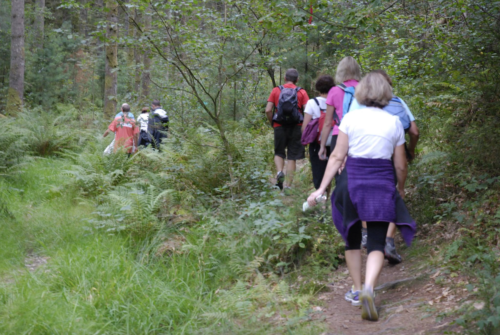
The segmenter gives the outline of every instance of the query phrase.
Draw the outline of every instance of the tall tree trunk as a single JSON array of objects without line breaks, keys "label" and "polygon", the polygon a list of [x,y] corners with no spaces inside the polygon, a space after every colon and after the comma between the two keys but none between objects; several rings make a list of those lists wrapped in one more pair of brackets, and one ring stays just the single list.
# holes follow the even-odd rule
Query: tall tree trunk
[{"label": "tall tree trunk", "polygon": [[[141,73],[141,55],[140,51],[138,47],[134,47],[134,56],[135,70],[134,87],[134,91],[138,96],[140,95]],[[139,25],[140,17],[137,10],[137,9],[134,9],[134,19]],[[139,36],[140,32],[136,29],[134,29],[135,31],[135,37]]]},{"label": "tall tree trunk", "polygon": [[82,0],[82,6],[83,6],[80,11],[81,21],[80,28],[79,26],[79,31],[82,37],[87,38],[88,36],[89,31],[88,30],[88,26],[89,22],[88,15],[89,10],[86,5],[87,4],[87,0]]},{"label": "tall tree trunk", "polygon": [[45,0],[36,0],[36,5],[35,26],[35,31],[36,37],[35,35],[36,47],[39,49],[43,49],[44,41],[44,16],[45,4]]},{"label": "tall tree trunk", "polygon": [[117,99],[117,74],[118,66],[117,53],[118,7],[115,0],[106,0],[107,16],[107,34],[105,71],[104,104],[104,116],[110,118],[116,113]]},{"label": "tall tree trunk", "polygon": [[[134,90],[134,67],[135,51],[136,47],[129,44],[127,47],[127,69],[128,69],[127,73],[131,79],[127,80],[127,87],[130,93]],[[137,29],[134,25],[133,21],[134,19],[133,15],[131,11],[127,11],[126,23],[125,28],[127,31],[127,35],[130,41],[135,41],[135,33]]]},{"label": "tall tree trunk", "polygon": [[[141,100],[143,103],[149,98],[150,94],[150,74],[151,62],[149,46],[144,49],[143,60],[142,84]],[[146,34],[149,34],[151,27],[151,10],[148,6],[148,8],[144,14],[144,30]]]},{"label": "tall tree trunk", "polygon": [[7,106],[6,110],[8,115],[15,115],[21,110],[23,102],[24,86],[25,59],[24,38],[25,31],[24,24],[24,0],[11,0],[11,55],[10,64],[9,87],[7,101]]}]

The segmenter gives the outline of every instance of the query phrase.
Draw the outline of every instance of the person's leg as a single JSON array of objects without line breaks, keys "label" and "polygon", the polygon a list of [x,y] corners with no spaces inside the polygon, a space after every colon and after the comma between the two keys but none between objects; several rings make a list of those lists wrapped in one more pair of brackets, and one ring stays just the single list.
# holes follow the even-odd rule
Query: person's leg
[{"label": "person's leg", "polygon": [[389,225],[387,232],[387,237],[393,238],[394,239],[396,231],[396,227],[395,223],[392,223],[392,221]]},{"label": "person's leg", "polygon": [[293,179],[296,169],[296,161],[294,160],[292,160],[288,159],[286,165],[286,178],[285,187],[289,187],[292,185]]},{"label": "person's leg", "polygon": [[274,160],[276,167],[277,172],[283,171],[284,169],[284,159],[282,157],[275,155],[274,158]]},{"label": "person's leg", "polygon": [[362,246],[363,248],[367,248],[367,225],[366,221],[362,221],[362,228],[361,232],[362,236]]},{"label": "person's leg", "polygon": [[360,296],[362,308],[362,318],[373,321],[378,321],[378,312],[375,305],[373,291],[382,268],[383,267],[384,257],[385,238],[387,233],[388,223],[386,222],[367,222],[368,238],[367,248],[368,252],[366,267],[365,282],[365,286]]},{"label": "person's leg", "polygon": [[361,249],[360,251],[361,243],[361,225],[359,221],[350,228],[347,238],[345,257],[349,273],[353,281],[353,288],[345,294],[345,300],[346,300],[357,306],[360,304],[359,297],[359,292],[362,286],[361,279],[362,281],[361,270],[362,266]]},{"label": "person's leg", "polygon": [[353,281],[355,291],[360,291],[362,287],[362,277],[361,273],[362,267],[362,262],[361,249],[355,250],[346,250],[345,255],[346,261],[350,275]]},{"label": "person's leg", "polygon": [[283,190],[283,183],[285,176],[283,171],[284,167],[284,158],[286,157],[285,153],[286,145],[286,133],[284,127],[275,127],[274,130],[274,160],[276,167],[277,172],[276,179],[277,179],[276,186]]},{"label": "person's leg", "polygon": [[[319,159],[318,153],[320,148],[320,144],[314,142],[309,144],[309,156],[311,164],[311,168],[313,177],[313,183],[315,188],[317,189],[320,187],[326,168],[328,161],[324,161]],[[329,146],[326,153],[329,155]]]},{"label": "person's leg", "polygon": [[286,136],[287,158],[287,180],[286,185],[291,186],[293,181],[293,177],[296,170],[296,160],[305,159],[305,151],[304,147],[301,142],[301,138],[302,134],[301,130],[301,126],[294,126],[286,129]]},{"label": "person's leg", "polygon": [[402,258],[397,252],[394,239],[396,231],[396,227],[395,223],[390,222],[386,238],[386,242],[384,251],[385,257],[386,258],[388,259],[389,263],[394,265],[402,262]]},{"label": "person's leg", "polygon": [[384,251],[386,236],[389,224],[386,222],[367,222],[368,240],[367,246],[368,250],[368,255],[366,269],[365,286],[369,287],[373,289],[375,286],[383,265],[384,259]]}]

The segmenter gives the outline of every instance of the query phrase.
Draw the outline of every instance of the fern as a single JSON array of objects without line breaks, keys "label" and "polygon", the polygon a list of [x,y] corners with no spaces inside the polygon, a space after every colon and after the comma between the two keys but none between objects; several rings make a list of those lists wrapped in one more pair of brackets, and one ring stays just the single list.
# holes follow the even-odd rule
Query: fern
[{"label": "fern", "polygon": [[166,197],[175,192],[172,190],[159,191],[155,186],[150,185],[145,191],[138,189],[129,189],[124,187],[120,187],[110,192],[107,197],[108,201],[108,209],[114,213],[115,220],[111,227],[107,227],[108,230],[126,231],[140,236],[144,236],[157,229],[159,225],[158,214],[163,201]]}]

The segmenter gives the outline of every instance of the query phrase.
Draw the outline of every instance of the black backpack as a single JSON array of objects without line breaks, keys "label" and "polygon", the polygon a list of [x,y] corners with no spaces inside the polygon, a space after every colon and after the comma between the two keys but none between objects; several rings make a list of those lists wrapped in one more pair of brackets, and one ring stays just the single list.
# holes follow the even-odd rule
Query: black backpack
[{"label": "black backpack", "polygon": [[273,118],[273,121],[282,125],[297,125],[303,121],[303,114],[299,111],[298,104],[298,99],[297,94],[302,88],[298,87],[294,88],[286,88],[282,85],[280,85],[279,88],[281,92],[279,97],[278,106],[276,106],[276,111]]}]

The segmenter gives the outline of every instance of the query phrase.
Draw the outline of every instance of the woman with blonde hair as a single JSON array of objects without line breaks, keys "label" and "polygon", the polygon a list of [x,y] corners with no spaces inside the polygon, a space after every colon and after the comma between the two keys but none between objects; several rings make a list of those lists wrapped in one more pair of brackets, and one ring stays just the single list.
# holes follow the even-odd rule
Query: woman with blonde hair
[{"label": "woman with blonde hair", "polygon": [[[346,243],[345,259],[355,288],[351,293],[352,305],[362,305],[362,319],[378,321],[378,314],[374,301],[373,291],[384,262],[384,250],[387,230],[390,222],[396,222],[406,243],[410,244],[416,231],[416,224],[409,214],[403,200],[407,166],[404,143],[404,130],[399,118],[382,110],[389,102],[393,96],[391,86],[380,73],[369,73],[357,86],[355,96],[358,102],[367,107],[349,112],[340,123],[337,143],[333,152],[330,156],[323,180],[319,189],[311,194],[308,199],[309,206],[314,206],[318,197],[323,195],[346,158],[345,168],[336,178],[336,187],[332,195],[332,215],[334,223]],[[366,274],[363,291],[361,284],[361,221],[366,221],[368,230]],[[394,168],[396,173],[398,189],[394,179]]]},{"label": "woman with blonde hair", "polygon": [[338,124],[342,117],[347,111],[343,111],[343,102],[346,94],[351,94],[350,98],[352,98],[352,93],[350,93],[349,88],[357,86],[359,81],[361,78],[361,69],[356,60],[353,57],[349,56],[342,59],[338,64],[335,77],[335,81],[337,85],[331,88],[327,96],[326,102],[327,106],[324,124],[327,125],[331,124],[334,119],[338,122],[333,128],[329,127],[323,127],[320,138],[320,147],[318,154],[321,159],[326,160],[327,158],[327,145],[328,139],[331,134],[330,148],[330,152],[333,152],[339,131]]}]

